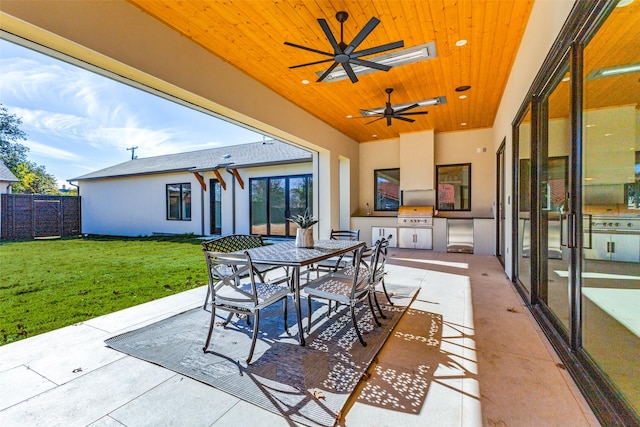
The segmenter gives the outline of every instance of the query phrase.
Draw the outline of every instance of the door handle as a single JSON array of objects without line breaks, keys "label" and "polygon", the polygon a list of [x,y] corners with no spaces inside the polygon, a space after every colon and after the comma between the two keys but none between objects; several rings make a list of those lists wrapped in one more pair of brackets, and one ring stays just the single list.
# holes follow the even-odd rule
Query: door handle
[{"label": "door handle", "polygon": [[611,251],[609,252],[614,253],[615,253],[615,242],[611,241],[613,242],[610,242],[611,247]]},{"label": "door handle", "polygon": [[[583,224],[584,222],[584,217],[587,217],[588,231],[588,245],[583,244],[583,248],[588,249],[592,249],[592,215],[590,214],[585,214],[587,215],[583,215]],[[584,234],[584,230],[583,228],[583,232]]]},{"label": "door handle", "polygon": [[567,245],[564,241],[564,225],[563,227],[564,221],[567,217],[568,216],[564,214],[560,214],[560,246],[567,246]]},{"label": "door handle", "polygon": [[575,219],[575,214],[567,214],[567,248],[576,248],[576,232],[575,228],[576,224]]}]

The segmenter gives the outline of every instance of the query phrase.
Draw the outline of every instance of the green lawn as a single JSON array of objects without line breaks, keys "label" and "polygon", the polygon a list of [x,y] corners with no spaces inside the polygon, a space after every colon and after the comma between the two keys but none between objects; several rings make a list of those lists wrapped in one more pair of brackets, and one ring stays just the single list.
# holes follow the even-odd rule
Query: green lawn
[{"label": "green lawn", "polygon": [[191,236],[178,237],[122,238],[99,237],[0,243],[0,346],[5,344],[193,288],[207,284],[205,262],[199,240]]}]

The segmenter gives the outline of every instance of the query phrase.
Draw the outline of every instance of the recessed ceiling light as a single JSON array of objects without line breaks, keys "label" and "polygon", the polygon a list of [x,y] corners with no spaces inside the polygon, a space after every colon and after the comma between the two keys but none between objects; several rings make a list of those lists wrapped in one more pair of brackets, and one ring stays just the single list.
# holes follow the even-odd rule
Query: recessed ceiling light
[{"label": "recessed ceiling light", "polygon": [[377,138],[377,134],[373,134],[372,136],[373,138]]},{"label": "recessed ceiling light", "polygon": [[459,99],[465,99],[468,97],[465,95],[461,95],[460,94]]},{"label": "recessed ceiling light", "polygon": [[456,46],[460,47],[465,45],[467,44],[467,40],[463,39],[456,41]]},{"label": "recessed ceiling light", "polygon": [[594,179],[591,177],[587,177],[586,176],[585,181],[591,181]]},{"label": "recessed ceiling light", "polygon": [[587,124],[586,127],[587,128],[595,127],[597,125],[593,124]]},{"label": "recessed ceiling light", "polygon": [[607,133],[603,136],[607,137],[611,136],[614,134],[608,133]]},{"label": "recessed ceiling light", "polygon": [[468,124],[466,122],[462,122],[461,124],[462,126],[466,126]]},{"label": "recessed ceiling light", "polygon": [[307,85],[311,82],[310,81],[305,79],[301,81],[302,84]]},{"label": "recessed ceiling light", "polygon": [[460,86],[456,88],[455,87],[455,91],[460,92],[466,91],[470,89],[471,87],[472,86],[465,85],[464,86]]},{"label": "recessed ceiling light", "polygon": [[562,82],[565,82],[570,81],[570,77],[568,75],[566,78],[565,76],[562,80]]},{"label": "recessed ceiling light", "polygon": [[633,2],[633,0],[619,0],[619,1],[616,7],[623,7],[627,6]]},{"label": "recessed ceiling light", "polygon": [[350,119],[351,117],[352,119],[352,115],[347,115],[346,118]]}]

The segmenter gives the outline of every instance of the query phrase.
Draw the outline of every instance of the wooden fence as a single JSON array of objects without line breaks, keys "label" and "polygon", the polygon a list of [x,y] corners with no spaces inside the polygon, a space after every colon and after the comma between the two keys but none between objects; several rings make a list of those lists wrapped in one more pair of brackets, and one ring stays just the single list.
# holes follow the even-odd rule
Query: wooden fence
[{"label": "wooden fence", "polygon": [[79,196],[59,196],[16,194],[0,194],[0,240],[24,240],[51,237],[62,237],[78,235],[82,233],[81,224],[81,205]]}]

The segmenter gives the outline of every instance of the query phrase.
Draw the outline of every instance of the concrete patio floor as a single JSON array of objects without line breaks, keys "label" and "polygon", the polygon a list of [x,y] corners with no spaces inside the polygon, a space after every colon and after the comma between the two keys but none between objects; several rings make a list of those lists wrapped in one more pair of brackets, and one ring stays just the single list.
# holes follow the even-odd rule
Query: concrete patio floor
[{"label": "concrete patio floor", "polygon": [[[370,370],[372,375],[361,383],[345,408],[340,426],[597,426],[598,422],[507,278],[495,257],[392,249],[387,267],[387,285],[392,291],[394,284],[421,286],[420,291],[409,310],[431,320],[428,325],[415,321],[416,316],[405,314]],[[123,354],[104,346],[105,339],[201,305],[207,289],[202,287],[0,347],[0,426],[246,426],[259,424],[263,427],[294,425],[289,420],[177,373]],[[424,342],[424,352],[409,351],[402,342]]]}]

